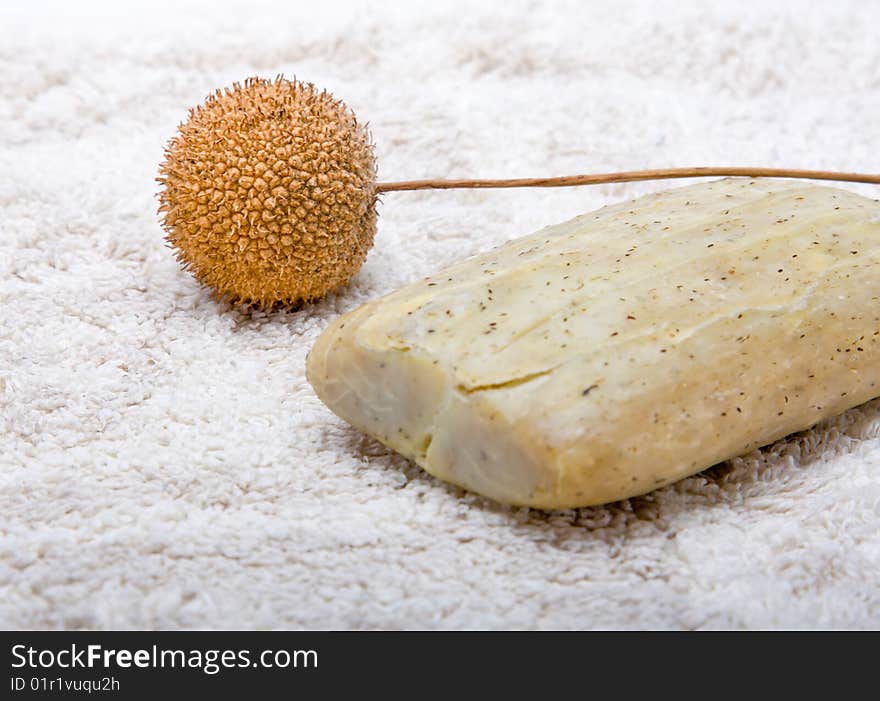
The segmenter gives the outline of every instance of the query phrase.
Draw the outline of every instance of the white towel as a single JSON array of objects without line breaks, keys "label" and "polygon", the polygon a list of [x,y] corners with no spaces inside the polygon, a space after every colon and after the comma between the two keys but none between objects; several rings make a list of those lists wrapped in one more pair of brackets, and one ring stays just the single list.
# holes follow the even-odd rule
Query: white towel
[{"label": "white towel", "polygon": [[[249,313],[216,303],[173,259],[156,216],[157,164],[179,121],[212,90],[251,75],[299,77],[331,90],[372,126],[382,178],[530,176],[687,165],[757,165],[873,171],[880,169],[880,4],[846,0],[829,3],[547,2],[417,3],[188,3],[164,0],[131,11],[123,3],[62,3],[6,9],[0,27],[0,626],[16,628],[575,628],[880,627],[880,402],[644,497],[604,507],[551,513],[504,507],[445,485],[340,421],[319,402],[304,378],[304,357],[320,330],[337,314],[463,257],[610,202],[668,186],[663,183],[544,190],[396,193],[383,196],[376,247],[349,289],[297,312]],[[877,198],[878,188],[845,186]]]}]

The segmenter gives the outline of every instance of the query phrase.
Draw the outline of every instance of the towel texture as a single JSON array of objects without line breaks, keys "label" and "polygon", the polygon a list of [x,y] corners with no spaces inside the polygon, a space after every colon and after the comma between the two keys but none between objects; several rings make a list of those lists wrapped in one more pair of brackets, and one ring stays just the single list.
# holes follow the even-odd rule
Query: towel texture
[{"label": "towel texture", "polygon": [[[50,14],[22,8],[0,20],[0,626],[16,628],[503,628],[879,627],[880,619],[880,401],[644,497],[602,507],[548,513],[505,507],[445,485],[340,421],[319,402],[304,378],[304,357],[319,332],[339,313],[476,252],[608,203],[668,186],[662,183],[548,190],[395,193],[383,197],[376,246],[348,289],[296,312],[248,312],[217,303],[175,261],[156,218],[156,167],[178,122],[213,89],[252,75],[288,74],[326,87],[371,125],[382,178],[539,175],[668,166],[735,164],[877,171],[880,140],[880,4],[856,2],[674,2],[317,3],[153,3],[137,11],[109,5],[54,5]],[[876,198],[877,188],[844,186]]]}]

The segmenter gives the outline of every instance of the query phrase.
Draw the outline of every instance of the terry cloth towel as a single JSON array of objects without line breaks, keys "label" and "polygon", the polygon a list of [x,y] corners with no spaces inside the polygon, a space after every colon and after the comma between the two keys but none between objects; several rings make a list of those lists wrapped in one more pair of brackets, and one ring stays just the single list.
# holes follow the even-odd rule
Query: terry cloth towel
[{"label": "terry cloth towel", "polygon": [[[575,628],[878,627],[880,619],[880,402],[869,403],[831,421],[646,496],[602,507],[549,513],[505,507],[441,483],[342,422],[321,404],[304,378],[304,359],[317,334],[338,314],[474,253],[606,204],[669,187],[663,182],[583,188],[395,193],[383,196],[377,240],[366,264],[347,290],[298,311],[248,312],[217,303],[175,261],[158,222],[155,178],[164,145],[188,111],[214,89],[252,75],[299,77],[328,89],[371,125],[382,178],[532,176],[671,166],[730,164],[877,171],[880,140],[880,4],[859,2],[592,2],[370,3],[161,2],[131,9],[128,3],[56,3],[3,9],[0,32],[0,626],[16,628]],[[877,198],[877,187],[842,186]]]}]

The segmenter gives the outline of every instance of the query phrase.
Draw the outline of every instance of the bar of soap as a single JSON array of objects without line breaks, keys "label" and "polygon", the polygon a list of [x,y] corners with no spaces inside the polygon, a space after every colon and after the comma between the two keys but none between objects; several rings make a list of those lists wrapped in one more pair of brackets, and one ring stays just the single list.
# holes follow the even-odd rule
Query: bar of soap
[{"label": "bar of soap", "polygon": [[599,504],[642,494],[773,441],[880,395],[880,202],[842,190],[789,181],[740,179],[716,181],[662,192],[583,215],[468,260],[341,316],[319,337],[308,358],[308,377],[319,397],[336,414],[440,478],[505,503],[551,509]]}]

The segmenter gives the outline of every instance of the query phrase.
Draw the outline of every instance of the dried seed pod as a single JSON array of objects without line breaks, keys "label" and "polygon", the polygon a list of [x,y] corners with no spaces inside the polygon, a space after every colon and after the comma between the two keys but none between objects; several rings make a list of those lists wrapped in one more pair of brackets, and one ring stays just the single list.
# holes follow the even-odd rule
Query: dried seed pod
[{"label": "dried seed pod", "polygon": [[422,189],[548,187],[714,176],[781,177],[880,183],[880,175],[776,168],[726,167],[695,167],[549,177],[502,179],[417,180],[377,183],[374,151],[368,130],[343,103],[310,84],[278,77],[273,81],[253,77],[211,95],[202,106],[194,108],[169,143],[160,170],[160,208],[167,237],[183,265],[219,296],[241,303],[268,306],[312,301],[345,284],[363,264],[376,233],[376,202],[379,193]]},{"label": "dried seed pod", "polygon": [[345,284],[362,264],[373,242],[376,229],[376,163],[369,131],[341,101],[307,83],[277,77],[274,81],[254,78],[212,94],[202,106],[194,108],[167,146],[158,181],[164,186],[159,196],[163,225],[180,262],[220,297],[263,306],[313,300]]}]

